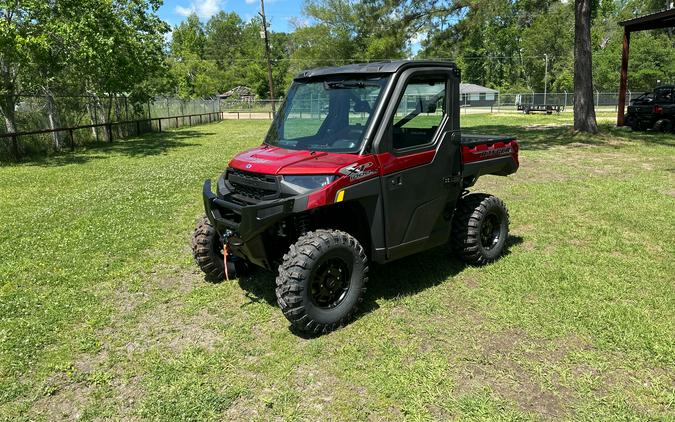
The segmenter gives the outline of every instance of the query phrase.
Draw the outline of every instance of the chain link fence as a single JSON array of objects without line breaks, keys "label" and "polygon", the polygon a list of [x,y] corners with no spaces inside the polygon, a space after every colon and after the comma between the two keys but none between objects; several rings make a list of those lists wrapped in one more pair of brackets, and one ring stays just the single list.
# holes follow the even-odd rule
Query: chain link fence
[{"label": "chain link fence", "polygon": [[[573,111],[574,101],[574,94],[569,92],[552,92],[548,93],[528,92],[522,92],[518,93],[496,93],[492,102],[483,100],[475,101],[463,97],[461,104],[463,114],[478,113],[500,113],[519,112],[518,105],[541,106],[545,105],[560,106],[563,112],[569,112]],[[596,91],[594,95],[594,101],[596,112],[618,112],[619,95],[615,92],[602,92]],[[633,97],[633,93],[629,91],[626,98],[628,104]]]},{"label": "chain link fence", "polygon": [[[47,96],[31,95],[17,97],[15,110],[17,131],[32,131],[84,125],[92,125],[148,118],[169,117],[210,113],[220,111],[220,103],[218,99],[207,99],[185,100],[174,98],[159,97],[147,102],[136,102],[125,96],[116,96],[112,97],[104,96]],[[6,133],[4,122],[0,126],[0,133]]]},{"label": "chain link fence", "polygon": [[[574,103],[574,94],[569,92],[556,92],[546,93],[530,92],[508,93],[480,93],[473,95],[462,94],[460,98],[461,114],[502,113],[513,113],[520,112],[517,105],[550,105],[561,106],[562,112],[572,112]],[[269,119],[273,117],[271,101],[266,98],[246,101],[221,101],[220,105],[224,119]],[[595,92],[594,97],[596,112],[618,112],[618,92]],[[626,98],[627,104],[638,95],[629,91]],[[276,108],[278,110],[282,100],[275,100]],[[309,111],[305,116],[310,117]]]},{"label": "chain link fence", "polygon": [[17,136],[9,136],[4,117],[0,121],[0,158],[19,154],[23,156],[47,154],[58,151],[66,147],[81,146],[94,142],[102,142],[117,138],[123,138],[147,132],[210,121],[220,117],[220,103],[218,99],[206,99],[188,100],[160,97],[144,102],[133,101],[128,96],[98,96],[94,95],[72,96],[48,95],[21,95],[16,98],[15,119]]},{"label": "chain link fence", "polygon": [[[216,98],[212,99],[183,100],[178,98],[160,97],[144,102],[136,102],[125,96],[112,97],[91,95],[74,96],[23,95],[17,98],[15,112],[17,132],[48,132],[21,136],[21,146],[25,155],[49,153],[60,150],[64,145],[85,145],[89,143],[106,141],[113,137],[122,138],[157,129],[162,124],[165,129],[203,122],[203,117],[196,118],[200,114],[218,113],[218,119],[273,119],[272,100],[266,99],[225,100]],[[536,92],[500,93],[486,93],[461,94],[460,105],[462,114],[507,113],[517,113],[519,105],[546,105],[561,106],[562,112],[572,112],[575,96],[568,92],[556,92],[540,93]],[[594,97],[596,112],[618,112],[618,92],[596,92]],[[7,156],[13,146],[8,141],[11,137],[1,135],[8,133],[3,120],[0,124],[0,157]],[[327,110],[308,110],[307,118],[311,118],[313,112],[320,114]],[[628,91],[627,102],[639,95]],[[276,99],[275,103],[277,111],[283,99]],[[194,121],[187,119],[191,115],[196,117]],[[74,132],[68,128],[78,128]]]}]

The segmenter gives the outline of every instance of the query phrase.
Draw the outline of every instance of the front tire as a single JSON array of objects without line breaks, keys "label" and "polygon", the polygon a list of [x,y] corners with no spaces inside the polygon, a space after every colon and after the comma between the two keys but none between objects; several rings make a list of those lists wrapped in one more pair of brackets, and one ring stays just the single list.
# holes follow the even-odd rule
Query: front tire
[{"label": "front tire", "polygon": [[509,217],[507,208],[501,200],[493,195],[483,194],[470,194],[460,199],[453,221],[452,230],[452,241],[454,250],[463,261],[473,265],[483,265],[493,262],[499,258],[503,252],[508,234]]},{"label": "front tire", "polygon": [[345,232],[333,230],[318,230],[302,235],[284,256],[276,282],[276,294],[278,303],[284,315],[297,330],[316,334],[329,332],[348,322],[354,315],[366,289],[368,274],[368,261],[364,249],[354,237]]},{"label": "front tire", "polygon": [[[221,281],[225,278],[223,254],[223,243],[221,237],[205,215],[198,222],[193,234],[192,241],[192,250],[194,258],[199,267],[205,275],[205,279],[210,282],[217,282]],[[230,254],[228,257],[228,274],[229,278],[234,278],[240,275],[244,275],[248,270],[248,266],[247,262],[237,257]]]}]

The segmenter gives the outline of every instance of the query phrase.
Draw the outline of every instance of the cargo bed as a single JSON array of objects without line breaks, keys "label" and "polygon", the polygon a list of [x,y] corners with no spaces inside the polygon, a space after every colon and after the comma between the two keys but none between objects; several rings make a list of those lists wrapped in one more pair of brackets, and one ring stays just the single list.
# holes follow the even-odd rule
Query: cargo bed
[{"label": "cargo bed", "polygon": [[462,134],[460,143],[462,155],[462,175],[464,187],[468,187],[473,185],[478,177],[489,174],[504,176],[515,173],[519,166],[518,157],[518,144],[516,138],[512,136],[502,136],[475,134]]}]

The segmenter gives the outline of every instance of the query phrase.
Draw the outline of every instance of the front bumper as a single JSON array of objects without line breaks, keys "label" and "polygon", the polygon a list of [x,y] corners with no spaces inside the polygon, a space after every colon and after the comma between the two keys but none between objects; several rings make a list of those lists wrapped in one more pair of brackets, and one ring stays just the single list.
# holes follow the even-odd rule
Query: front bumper
[{"label": "front bumper", "polygon": [[306,209],[307,201],[306,195],[263,201],[250,205],[242,205],[241,201],[234,200],[232,193],[222,178],[217,182],[217,193],[213,193],[211,180],[205,180],[203,188],[203,197],[206,216],[220,235],[227,235],[228,251],[257,265],[269,269],[273,268],[265,246],[264,235],[268,229],[295,212],[300,212]]}]

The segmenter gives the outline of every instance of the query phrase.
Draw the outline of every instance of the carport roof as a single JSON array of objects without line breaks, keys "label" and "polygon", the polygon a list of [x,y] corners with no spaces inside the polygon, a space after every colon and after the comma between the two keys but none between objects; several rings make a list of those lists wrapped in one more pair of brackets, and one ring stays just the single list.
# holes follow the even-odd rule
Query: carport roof
[{"label": "carport roof", "polygon": [[488,88],[480,85],[468,83],[461,83],[459,88],[460,94],[484,93],[498,93],[498,91],[493,89]]},{"label": "carport roof", "polygon": [[675,26],[675,8],[671,8],[662,11],[643,16],[620,22],[619,25],[624,26],[629,32],[665,28]]}]

